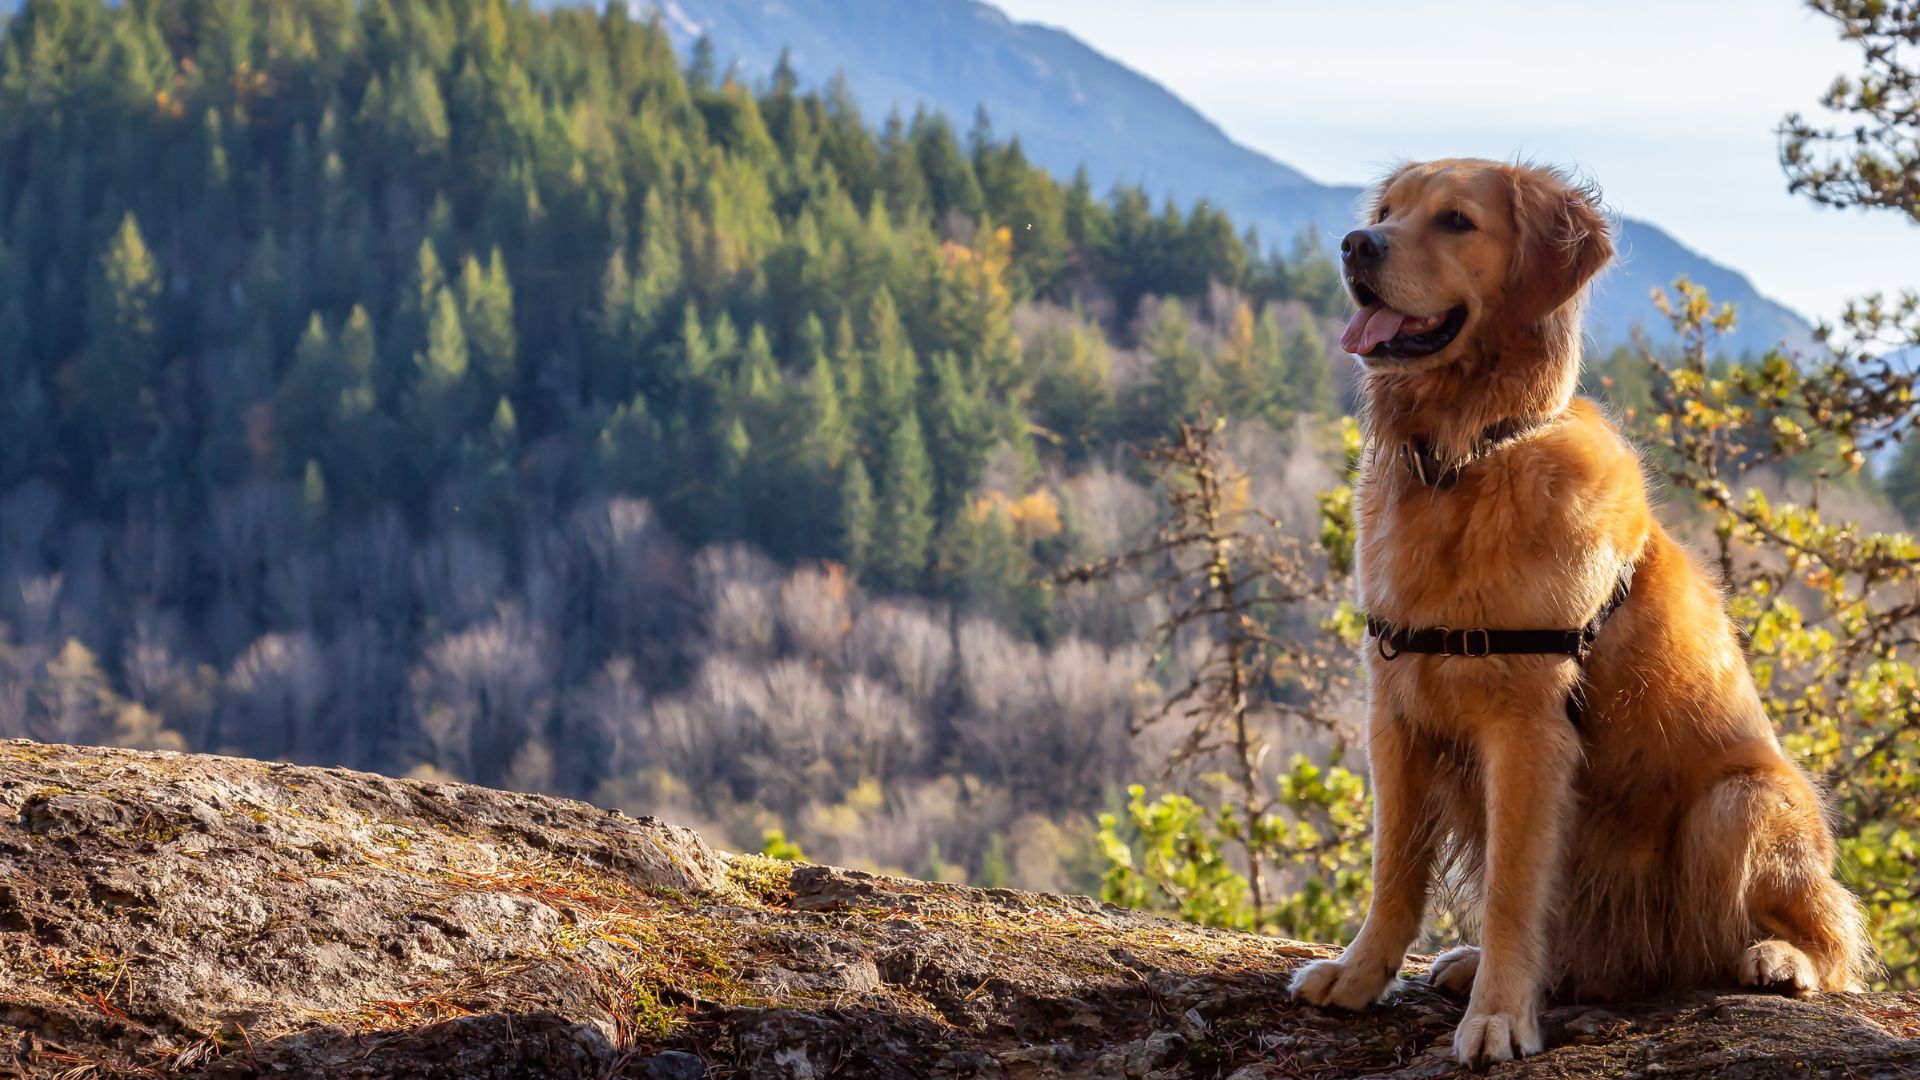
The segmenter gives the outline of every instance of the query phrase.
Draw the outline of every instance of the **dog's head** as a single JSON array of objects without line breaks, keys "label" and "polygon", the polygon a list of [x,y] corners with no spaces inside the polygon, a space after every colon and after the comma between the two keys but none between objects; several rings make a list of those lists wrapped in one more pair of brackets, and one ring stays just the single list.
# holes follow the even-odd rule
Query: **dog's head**
[{"label": "dog's head", "polygon": [[1578,331],[1578,300],[1587,282],[1611,259],[1612,247],[1597,193],[1552,168],[1469,159],[1454,159],[1400,166],[1371,191],[1367,225],[1348,233],[1340,245],[1345,282],[1359,309],[1342,335],[1342,345],[1372,371],[1428,369],[1469,353],[1500,355],[1507,343],[1526,340],[1555,342]]}]

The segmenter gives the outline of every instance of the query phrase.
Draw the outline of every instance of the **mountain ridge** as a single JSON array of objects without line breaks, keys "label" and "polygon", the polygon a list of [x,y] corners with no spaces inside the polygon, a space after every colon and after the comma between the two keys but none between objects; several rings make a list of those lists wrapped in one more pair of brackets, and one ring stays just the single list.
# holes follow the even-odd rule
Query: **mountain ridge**
[{"label": "mountain ridge", "polygon": [[[676,45],[687,50],[701,34],[747,78],[765,77],[783,52],[802,79],[820,84],[840,74],[860,107],[873,118],[926,105],[962,124],[982,106],[1000,134],[1017,136],[1029,157],[1063,179],[1083,164],[1097,187],[1138,182],[1157,199],[1209,200],[1229,210],[1238,226],[1254,225],[1267,242],[1289,242],[1307,228],[1324,244],[1347,228],[1362,187],[1321,181],[1236,140],[1177,93],[1056,26],[1017,20],[981,0],[929,0],[905,6],[888,0],[631,0],[629,8],[642,18],[657,8]],[[1628,341],[1637,325],[1655,342],[1671,341],[1671,333],[1649,301],[1649,292],[1685,274],[1737,308],[1740,321],[1723,343],[1732,351],[1761,351],[1781,341],[1800,349],[1813,343],[1808,319],[1762,293],[1739,271],[1694,250],[1654,223],[1623,215],[1617,240],[1623,258],[1597,286],[1589,307],[1588,332],[1603,347]]]}]

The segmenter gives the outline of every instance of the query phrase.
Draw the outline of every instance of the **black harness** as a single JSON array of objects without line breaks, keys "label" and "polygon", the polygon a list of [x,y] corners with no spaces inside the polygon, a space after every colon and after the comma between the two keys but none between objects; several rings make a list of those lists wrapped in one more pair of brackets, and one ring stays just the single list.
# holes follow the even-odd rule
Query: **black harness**
[{"label": "black harness", "polygon": [[[1586,704],[1586,666],[1597,638],[1607,621],[1629,599],[1637,567],[1629,563],[1623,570],[1613,591],[1586,625],[1573,629],[1501,629],[1434,627],[1425,628],[1397,627],[1369,613],[1366,629],[1381,657],[1389,662],[1404,653],[1452,657],[1481,658],[1496,655],[1564,655],[1576,660],[1582,671],[1566,703],[1566,717],[1577,728],[1583,726]],[[1465,468],[1544,425],[1544,420],[1508,420],[1485,429],[1468,457],[1442,461],[1424,440],[1409,440],[1398,447],[1395,455],[1417,482],[1441,492],[1455,486]]]}]

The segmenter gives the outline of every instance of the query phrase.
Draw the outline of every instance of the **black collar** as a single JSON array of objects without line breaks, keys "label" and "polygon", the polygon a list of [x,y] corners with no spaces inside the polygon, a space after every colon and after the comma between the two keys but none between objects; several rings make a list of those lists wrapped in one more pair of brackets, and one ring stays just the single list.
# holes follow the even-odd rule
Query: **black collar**
[{"label": "black collar", "polygon": [[1454,459],[1442,458],[1425,437],[1414,436],[1402,441],[1396,449],[1396,456],[1416,481],[1437,490],[1452,488],[1467,467],[1551,423],[1556,417],[1512,417],[1484,428],[1465,457]]}]

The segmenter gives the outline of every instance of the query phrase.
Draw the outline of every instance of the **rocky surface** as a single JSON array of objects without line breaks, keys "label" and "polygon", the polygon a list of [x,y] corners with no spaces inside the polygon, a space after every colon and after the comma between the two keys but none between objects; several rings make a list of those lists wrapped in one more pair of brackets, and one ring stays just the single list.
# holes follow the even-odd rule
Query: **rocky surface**
[{"label": "rocky surface", "polygon": [[[1293,1007],[1283,990],[1289,970],[1330,947],[1202,930],[1072,898],[931,884],[715,853],[690,831],[551,798],[243,760],[0,742],[0,1076],[728,1078],[925,1077],[1435,1077],[1453,1072],[1446,1048],[1460,1003],[1412,983],[1390,1005],[1358,1018]],[[1551,1050],[1492,1074],[1516,1077],[1920,1077],[1920,994],[1881,994],[1798,1001],[1732,993],[1550,1012]]]}]

